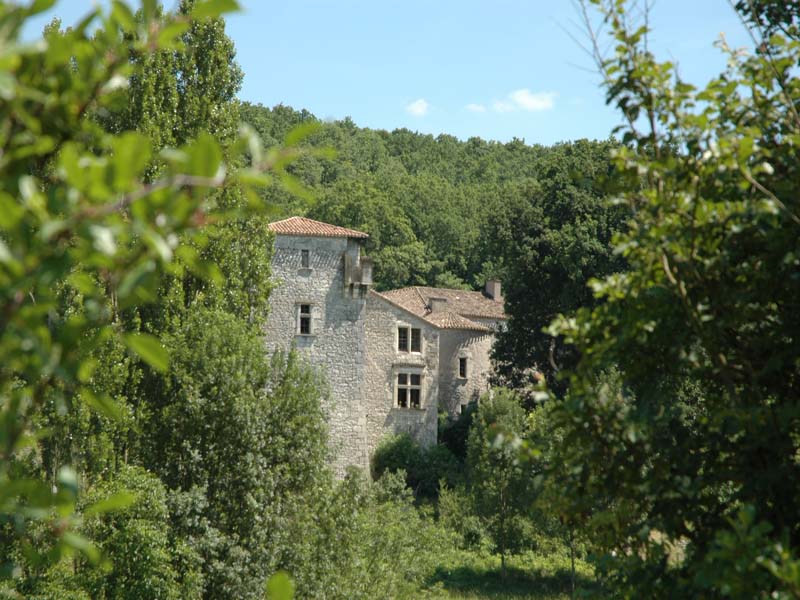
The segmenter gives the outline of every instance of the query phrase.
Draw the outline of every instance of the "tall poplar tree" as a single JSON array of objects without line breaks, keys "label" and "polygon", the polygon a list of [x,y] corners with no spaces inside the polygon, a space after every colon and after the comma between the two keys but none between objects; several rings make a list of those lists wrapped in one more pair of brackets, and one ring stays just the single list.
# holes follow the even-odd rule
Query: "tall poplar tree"
[{"label": "tall poplar tree", "polygon": [[[127,357],[118,342],[109,342],[94,353],[99,365],[93,387],[117,400],[125,419],[112,422],[75,412],[65,419],[56,412],[48,414],[49,424],[62,433],[46,444],[52,472],[66,455],[80,457],[81,477],[98,483],[129,472],[125,463],[144,466],[166,485],[173,532],[199,554],[203,595],[209,598],[261,598],[267,576],[279,566],[280,556],[293,541],[287,534],[289,515],[307,505],[300,497],[327,480],[325,424],[320,405],[322,383],[292,357],[271,361],[264,348],[262,325],[266,317],[272,243],[264,213],[249,211],[245,188],[235,183],[210,193],[205,201],[226,218],[205,222],[202,244],[185,243],[168,273],[159,278],[144,264],[139,277],[155,283],[150,295],[116,307],[116,326],[156,336],[175,349],[167,371],[158,371]],[[177,47],[149,52],[140,49],[132,53],[130,82],[112,105],[90,116],[108,132],[135,132],[146,137],[154,149],[144,175],[147,181],[155,181],[173,160],[157,151],[198,142],[210,151],[209,161],[225,159],[231,173],[246,168],[254,156],[240,153],[238,91],[242,77],[222,18],[189,19],[196,3],[186,0],[173,15],[159,13],[181,30]],[[126,33],[128,42],[137,49],[141,29],[134,27]]]}]

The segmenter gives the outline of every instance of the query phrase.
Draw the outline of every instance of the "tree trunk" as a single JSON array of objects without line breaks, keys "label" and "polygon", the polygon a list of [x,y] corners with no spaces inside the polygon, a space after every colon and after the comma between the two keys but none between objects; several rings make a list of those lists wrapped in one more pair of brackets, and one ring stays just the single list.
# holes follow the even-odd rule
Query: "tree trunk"
[{"label": "tree trunk", "polygon": [[571,582],[570,599],[574,600],[575,596],[575,558],[574,553],[573,534],[573,530],[570,526],[569,533],[569,545],[571,565]]}]

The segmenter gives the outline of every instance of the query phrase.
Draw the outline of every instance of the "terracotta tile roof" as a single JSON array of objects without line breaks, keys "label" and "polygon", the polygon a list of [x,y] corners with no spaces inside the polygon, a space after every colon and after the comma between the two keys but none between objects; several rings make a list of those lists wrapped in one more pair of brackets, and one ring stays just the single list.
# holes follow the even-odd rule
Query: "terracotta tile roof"
[{"label": "terracotta tile roof", "polygon": [[366,233],[309,219],[304,217],[295,216],[279,221],[268,224],[269,229],[277,234],[286,235],[324,237],[343,237],[364,239],[370,236]]},{"label": "terracotta tile roof", "polygon": [[[420,287],[416,286],[383,292],[372,292],[392,304],[418,317],[440,329],[459,329],[489,332],[491,328],[470,319],[470,317],[500,320],[506,319],[502,302],[498,302],[484,296],[482,292],[477,292],[440,288]],[[430,298],[440,298],[446,300],[445,311],[430,312]]]},{"label": "terracotta tile roof", "polygon": [[488,327],[449,311],[445,312],[429,313],[424,319],[442,329],[455,329],[470,330],[488,332],[493,331]]},{"label": "terracotta tile roof", "polygon": [[482,292],[416,286],[383,292],[383,295],[413,313],[422,316],[430,313],[430,298],[441,298],[447,301],[445,310],[466,317],[502,320],[507,319],[502,302],[496,301],[486,296]]}]

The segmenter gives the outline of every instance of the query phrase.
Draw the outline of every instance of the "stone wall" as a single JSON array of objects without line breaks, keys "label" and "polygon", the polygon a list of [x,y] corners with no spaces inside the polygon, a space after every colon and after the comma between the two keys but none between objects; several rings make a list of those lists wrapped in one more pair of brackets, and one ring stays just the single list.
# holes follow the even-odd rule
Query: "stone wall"
[{"label": "stone wall", "polygon": [[[267,349],[271,352],[279,349],[288,350],[294,345],[311,364],[322,370],[331,390],[329,406],[324,407],[328,415],[333,463],[335,473],[342,475],[347,465],[368,466],[369,451],[366,441],[366,416],[363,409],[362,387],[364,358],[364,321],[365,299],[349,297],[344,288],[344,254],[349,253],[357,261],[360,247],[356,241],[344,238],[307,237],[277,235],[271,268],[275,284],[270,297],[270,312],[265,331]],[[311,335],[300,335],[298,329],[299,304],[310,304],[312,314]],[[309,250],[310,268],[301,268],[301,250]]]},{"label": "stone wall", "polygon": [[[452,416],[459,415],[462,406],[475,401],[488,390],[492,369],[490,354],[495,338],[493,334],[475,331],[448,329],[440,332],[440,405]],[[459,358],[467,358],[467,378],[462,378],[459,374]]]},{"label": "stone wall", "polygon": [[[270,295],[270,312],[265,331],[267,351],[288,350],[294,346],[312,365],[321,370],[330,388],[330,399],[324,408],[328,417],[334,471],[341,477],[350,465],[368,468],[371,455],[385,434],[407,432],[423,446],[436,444],[439,406],[456,416],[464,404],[474,401],[487,390],[491,370],[490,355],[494,334],[460,330],[439,330],[420,318],[371,293],[362,298],[357,285],[354,291],[344,285],[345,255],[349,255],[354,265],[359,264],[360,244],[349,238],[276,235],[271,271],[276,284]],[[422,379],[421,409],[397,407],[397,372],[419,372]],[[422,352],[398,352],[397,328],[402,325],[421,329]],[[300,334],[298,326],[300,304],[311,305],[311,331],[309,335]],[[462,356],[468,359],[467,378],[459,377],[459,360]],[[302,250],[309,250],[310,267],[302,268]]]},{"label": "stone wall", "polygon": [[[423,446],[435,444],[437,440],[437,423],[439,388],[439,332],[425,321],[396,307],[375,294],[369,294],[367,300],[365,326],[366,333],[364,394],[367,423],[367,444],[371,454],[386,434],[407,432]],[[420,409],[400,408],[396,406],[396,374],[407,369],[420,372],[422,376],[422,400]],[[397,351],[397,327],[402,325],[421,329],[422,347],[420,353]]]}]

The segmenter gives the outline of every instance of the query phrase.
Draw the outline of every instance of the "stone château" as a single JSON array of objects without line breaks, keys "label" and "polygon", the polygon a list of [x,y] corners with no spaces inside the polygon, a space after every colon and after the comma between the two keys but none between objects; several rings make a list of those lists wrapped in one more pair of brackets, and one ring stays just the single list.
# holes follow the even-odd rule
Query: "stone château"
[{"label": "stone ch\u00e2teau", "polygon": [[490,353],[496,331],[506,320],[499,281],[488,281],[484,292],[425,287],[411,287],[382,292],[372,290],[372,261],[362,254],[362,245],[369,237],[365,233],[300,217],[292,217],[269,225],[275,236],[271,271],[277,283],[270,296],[270,313],[265,330],[268,351],[296,347],[312,365],[322,370],[330,386],[330,404],[327,408],[335,469],[340,475],[349,464],[368,468],[370,456],[385,434],[407,432],[422,445],[436,444],[438,412],[442,410],[454,416],[488,389],[491,370]]}]

